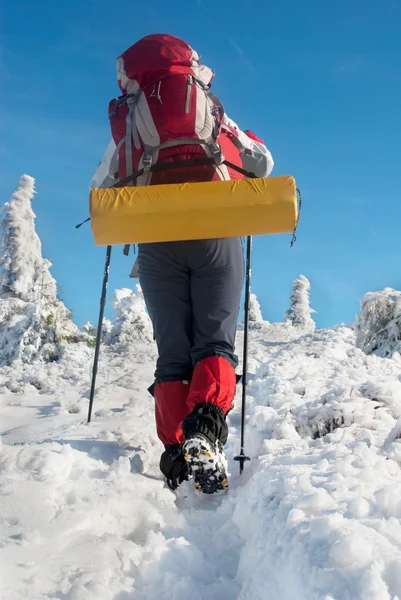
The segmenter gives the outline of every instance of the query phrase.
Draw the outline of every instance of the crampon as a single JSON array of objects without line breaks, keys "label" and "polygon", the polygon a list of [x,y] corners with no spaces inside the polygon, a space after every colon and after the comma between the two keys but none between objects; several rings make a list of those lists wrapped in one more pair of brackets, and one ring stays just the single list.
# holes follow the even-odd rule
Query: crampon
[{"label": "crampon", "polygon": [[205,438],[201,436],[193,436],[184,443],[184,456],[189,468],[189,471],[193,478],[196,489],[206,494],[211,494],[223,491],[228,491],[227,466],[227,462],[219,443],[213,445]]}]

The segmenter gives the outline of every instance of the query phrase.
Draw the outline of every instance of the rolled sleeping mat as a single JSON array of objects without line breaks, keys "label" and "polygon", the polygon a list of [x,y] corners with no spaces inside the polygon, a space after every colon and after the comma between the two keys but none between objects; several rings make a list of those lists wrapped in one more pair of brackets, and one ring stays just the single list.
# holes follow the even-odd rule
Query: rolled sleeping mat
[{"label": "rolled sleeping mat", "polygon": [[298,217],[296,183],[292,176],[277,177],[134,187],[95,189],[90,192],[90,208],[91,224],[95,242],[98,246],[154,242],[219,238],[265,234],[291,233],[295,229]]}]

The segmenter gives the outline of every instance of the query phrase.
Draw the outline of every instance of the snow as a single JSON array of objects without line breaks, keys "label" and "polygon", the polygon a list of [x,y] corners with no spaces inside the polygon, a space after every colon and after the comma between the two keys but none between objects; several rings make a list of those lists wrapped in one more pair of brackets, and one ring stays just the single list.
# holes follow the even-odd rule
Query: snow
[{"label": "snow", "polygon": [[[252,457],[240,478],[233,456],[239,451],[240,389],[235,409],[230,413],[227,452],[231,473],[229,494],[214,497],[200,496],[186,482],[176,494],[165,488],[157,466],[162,447],[155,434],[152,397],[145,390],[152,381],[156,353],[153,343],[147,340],[147,324],[144,332],[126,349],[125,342],[102,346],[93,421],[86,424],[93,350],[82,344],[72,344],[60,362],[20,364],[0,369],[1,434],[0,457],[0,587],[2,600],[107,600],[188,600],[376,600],[401,600],[401,362],[367,355],[355,346],[355,332],[347,326],[305,334],[291,324],[267,324],[250,332],[250,379],[247,401],[246,452]],[[117,310],[122,302],[138,306],[141,294],[117,293]],[[239,351],[243,333],[238,334]]]}]

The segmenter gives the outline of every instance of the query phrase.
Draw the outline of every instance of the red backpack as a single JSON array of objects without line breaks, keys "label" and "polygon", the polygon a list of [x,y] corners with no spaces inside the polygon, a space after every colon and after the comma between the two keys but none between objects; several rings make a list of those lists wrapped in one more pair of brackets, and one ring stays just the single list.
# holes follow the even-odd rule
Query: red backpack
[{"label": "red backpack", "polygon": [[224,110],[220,100],[209,91],[214,72],[200,63],[198,54],[185,42],[171,35],[159,34],[145,37],[132,46],[119,57],[117,64],[118,82],[123,95],[109,103],[109,114],[112,134],[116,147],[109,173],[119,181],[129,178],[128,185],[142,185],[243,178],[239,145],[236,131],[222,124]]}]

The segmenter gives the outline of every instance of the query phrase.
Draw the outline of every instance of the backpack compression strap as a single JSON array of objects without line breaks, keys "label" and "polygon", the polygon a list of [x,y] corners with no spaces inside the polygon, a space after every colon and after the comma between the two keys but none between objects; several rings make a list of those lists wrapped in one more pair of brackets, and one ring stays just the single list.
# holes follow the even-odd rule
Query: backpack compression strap
[{"label": "backpack compression strap", "polygon": [[[215,165],[216,163],[214,158],[210,157],[210,158],[184,160],[168,163],[164,163],[152,165],[149,169],[150,172],[156,172],[176,168],[184,168],[190,166],[194,166]],[[146,169],[142,168],[142,169],[133,174],[126,177],[110,187],[115,188],[123,187],[134,181],[144,173]],[[226,160],[223,160],[222,164],[223,164],[249,178],[257,178],[256,174],[241,168]]]}]

